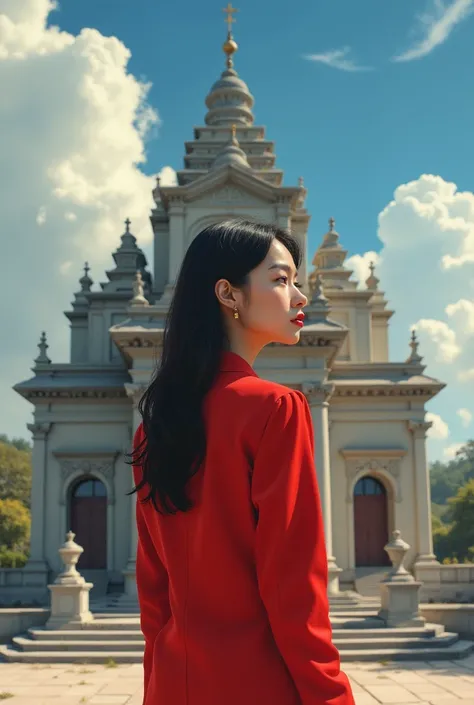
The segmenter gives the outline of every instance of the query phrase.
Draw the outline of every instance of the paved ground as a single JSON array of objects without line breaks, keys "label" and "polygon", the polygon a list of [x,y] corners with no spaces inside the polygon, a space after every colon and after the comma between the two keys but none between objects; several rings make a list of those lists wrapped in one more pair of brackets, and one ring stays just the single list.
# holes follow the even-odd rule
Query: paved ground
[{"label": "paved ground", "polygon": [[[69,705],[142,705],[142,665],[77,666],[57,665],[49,666],[0,663],[0,701],[13,705]],[[377,705],[381,704],[402,705],[413,703],[420,705],[474,705],[474,655],[460,662],[453,662],[389,664],[348,664],[344,669],[351,679],[357,705]]]}]

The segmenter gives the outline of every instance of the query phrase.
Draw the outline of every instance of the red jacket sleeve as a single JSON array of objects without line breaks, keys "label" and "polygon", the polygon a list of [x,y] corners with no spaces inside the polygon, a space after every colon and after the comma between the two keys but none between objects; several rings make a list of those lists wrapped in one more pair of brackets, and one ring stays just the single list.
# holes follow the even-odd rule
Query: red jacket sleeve
[{"label": "red jacket sleeve", "polygon": [[333,643],[327,592],[327,561],[322,513],[314,459],[313,430],[309,407],[303,393],[292,391],[279,398],[267,423],[255,456],[252,481],[252,500],[258,511],[256,534],[256,567],[260,593],[267,612],[276,643],[300,694],[302,705],[355,705],[348,677],[341,671],[339,654]]},{"label": "red jacket sleeve", "polygon": [[[156,550],[147,524],[146,513],[138,495],[137,494],[136,507],[136,517],[138,537],[136,564],[136,579],[140,613],[141,629],[145,638],[144,667],[144,703],[146,699],[146,695],[152,667],[153,648],[157,636],[170,617],[171,613],[169,602],[168,581],[168,574]],[[143,438],[143,432],[141,424],[134,435],[134,449],[140,444]],[[141,467],[133,465],[135,485],[139,482],[141,477]]]}]

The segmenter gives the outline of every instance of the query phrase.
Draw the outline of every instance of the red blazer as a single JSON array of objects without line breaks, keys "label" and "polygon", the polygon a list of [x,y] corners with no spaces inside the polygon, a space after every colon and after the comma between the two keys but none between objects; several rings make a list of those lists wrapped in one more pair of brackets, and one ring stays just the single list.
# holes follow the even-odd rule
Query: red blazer
[{"label": "red blazer", "polygon": [[[150,503],[140,503],[147,489],[140,490],[137,503],[138,544],[136,574],[142,629],[145,639],[144,671],[145,683],[144,705],[354,705],[350,684],[340,668],[339,654],[332,641],[327,592],[327,565],[321,507],[314,461],[313,432],[308,404],[302,393],[260,378],[240,356],[225,352],[217,379],[206,400],[207,452],[203,466],[187,486],[195,506],[190,512],[161,516]],[[144,432],[141,425],[135,434],[135,445],[141,441]],[[141,468],[134,466],[135,483],[141,479]]]}]

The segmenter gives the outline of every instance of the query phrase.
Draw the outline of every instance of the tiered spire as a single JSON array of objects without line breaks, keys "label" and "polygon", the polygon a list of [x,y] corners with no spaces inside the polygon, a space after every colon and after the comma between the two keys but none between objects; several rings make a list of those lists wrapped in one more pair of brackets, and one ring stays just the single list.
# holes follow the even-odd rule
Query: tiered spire
[{"label": "tiered spire", "polygon": [[410,342],[411,353],[405,362],[412,364],[420,364],[424,358],[418,353],[419,343],[416,333],[416,331],[413,327]]},{"label": "tiered spire", "polygon": [[74,301],[72,302],[72,306],[75,311],[88,308],[89,302],[87,295],[91,292],[91,288],[93,284],[93,281],[89,275],[90,268],[88,262],[85,262],[84,267],[84,272],[83,276],[79,280],[80,286],[80,290],[74,294]]},{"label": "tiered spire", "polygon": [[226,70],[222,73],[220,78],[212,87],[206,99],[206,105],[208,109],[205,119],[207,125],[217,126],[235,123],[250,126],[254,121],[252,110],[254,99],[244,81],[241,80],[233,67],[233,56],[239,48],[232,35],[232,25],[235,21],[233,14],[238,11],[230,4],[223,10],[227,14],[226,21],[228,25],[227,38],[223,45],[223,50],[226,56]]},{"label": "tiered spire", "polygon": [[374,274],[375,270],[375,266],[374,262],[370,262],[369,268],[370,270],[370,274],[366,281],[366,283],[367,289],[376,291],[378,289],[378,285],[380,281]]},{"label": "tiered spire", "polygon": [[136,277],[137,270],[141,271],[145,287],[151,288],[151,274],[145,270],[147,263],[146,257],[143,252],[137,245],[136,237],[131,233],[130,228],[131,222],[128,217],[125,222],[125,231],[121,237],[121,244],[117,250],[112,255],[116,265],[115,269],[106,272],[109,282],[101,284],[102,289],[106,292],[114,292],[123,291],[125,287],[132,290]]},{"label": "tiered spire", "polygon": [[236,136],[236,127],[234,123],[231,127],[231,137],[229,141],[218,154],[212,165],[212,169],[231,164],[250,168],[245,152],[241,148]]},{"label": "tiered spire", "polygon": [[344,250],[339,241],[339,234],[335,229],[335,220],[332,216],[329,220],[329,229],[323,238],[323,240],[314,257],[312,263],[315,269],[310,275],[310,286],[314,286],[314,279],[316,274],[320,274],[326,285],[332,288],[348,288],[352,289],[356,287],[356,283],[348,282],[353,272],[346,268],[344,264],[347,254],[347,250]]},{"label": "tiered spire", "polygon": [[43,331],[41,335],[40,342],[38,343],[39,353],[38,357],[33,361],[37,364],[50,364],[51,361],[46,352],[49,346],[47,343],[46,333]]}]

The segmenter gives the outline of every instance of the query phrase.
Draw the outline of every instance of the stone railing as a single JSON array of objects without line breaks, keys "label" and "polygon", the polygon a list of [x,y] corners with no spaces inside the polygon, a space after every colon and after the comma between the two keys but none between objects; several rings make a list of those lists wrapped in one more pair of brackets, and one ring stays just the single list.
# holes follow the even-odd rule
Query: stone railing
[{"label": "stone railing", "polygon": [[439,600],[474,601],[474,563],[468,564],[461,564],[441,565],[440,574]]},{"label": "stone railing", "polygon": [[23,604],[46,604],[49,599],[49,593],[47,587],[47,582],[44,571],[40,571],[36,572],[31,570],[26,571],[25,568],[0,568],[0,606],[13,604],[21,602]]}]

